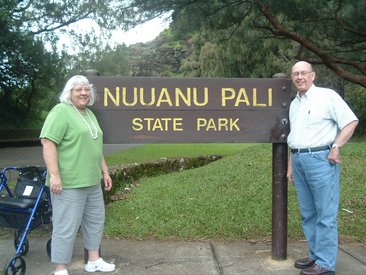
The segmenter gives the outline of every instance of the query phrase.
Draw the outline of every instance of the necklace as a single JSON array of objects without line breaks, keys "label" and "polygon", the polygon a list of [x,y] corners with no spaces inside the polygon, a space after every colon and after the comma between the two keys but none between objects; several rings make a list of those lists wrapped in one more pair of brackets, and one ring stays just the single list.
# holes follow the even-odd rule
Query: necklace
[{"label": "necklace", "polygon": [[97,129],[94,123],[90,117],[88,113],[87,109],[85,109],[86,113],[88,116],[88,117],[92,124],[95,130],[95,134],[94,136],[92,130],[90,126],[87,122],[83,117],[76,107],[75,105],[72,105],[75,109],[81,118],[88,128],[90,132],[91,137],[95,140],[96,138],[97,140],[98,134]]}]

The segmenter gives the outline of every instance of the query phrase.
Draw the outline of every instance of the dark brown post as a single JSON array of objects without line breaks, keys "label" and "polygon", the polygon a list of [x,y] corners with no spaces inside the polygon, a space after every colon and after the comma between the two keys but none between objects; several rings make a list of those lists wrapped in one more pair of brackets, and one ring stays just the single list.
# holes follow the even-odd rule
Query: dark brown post
[{"label": "dark brown post", "polygon": [[[85,264],[87,264],[89,259],[88,251],[85,247],[84,250],[84,260]],[[99,248],[99,257],[101,257],[101,245]]]},{"label": "dark brown post", "polygon": [[287,143],[273,143],[273,160],[272,167],[273,165],[272,192],[272,258],[275,260],[287,260],[287,212],[288,198],[287,194],[288,188],[286,175],[287,171]]},{"label": "dark brown post", "polygon": [[[275,260],[287,260],[287,222],[288,188],[286,173],[287,175],[288,149],[286,143],[273,143],[272,150],[273,150],[272,157],[272,171],[273,175],[272,180],[272,258]],[[273,78],[287,78],[286,74],[279,73],[273,76]],[[286,120],[282,123],[289,123]],[[283,140],[288,137],[283,136]]]},{"label": "dark brown post", "polygon": [[100,75],[99,71],[98,71],[94,69],[88,69],[84,71],[83,75],[86,76],[100,76]]}]

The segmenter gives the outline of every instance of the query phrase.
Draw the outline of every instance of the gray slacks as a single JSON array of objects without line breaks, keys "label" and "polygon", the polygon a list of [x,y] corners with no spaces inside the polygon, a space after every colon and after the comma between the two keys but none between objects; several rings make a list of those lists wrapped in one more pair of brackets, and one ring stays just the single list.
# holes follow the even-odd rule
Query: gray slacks
[{"label": "gray slacks", "polygon": [[89,250],[98,250],[100,246],[104,228],[105,215],[105,211],[102,190],[100,184],[93,186],[80,188],[64,189],[61,194],[51,194],[52,204],[53,227],[51,251],[51,262],[59,264],[67,264],[71,261],[74,242],[81,224],[85,248]]}]

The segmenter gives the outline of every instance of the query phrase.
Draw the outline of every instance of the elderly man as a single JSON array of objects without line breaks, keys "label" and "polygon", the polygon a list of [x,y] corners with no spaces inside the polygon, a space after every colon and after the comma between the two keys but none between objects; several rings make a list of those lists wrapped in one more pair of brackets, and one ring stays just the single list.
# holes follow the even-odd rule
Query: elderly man
[{"label": "elderly man", "polygon": [[301,61],[293,65],[291,78],[298,91],[297,95],[290,105],[290,133],[288,137],[288,143],[291,152],[289,160],[287,178],[296,189],[301,213],[303,231],[308,243],[310,252],[309,257],[295,261],[295,267],[301,269],[300,275],[310,275],[335,274],[338,244],[337,213],[338,215],[340,187],[339,181],[340,171],[339,165],[341,162],[339,158],[340,148],[351,138],[358,123],[358,119],[341,97],[332,89],[318,87],[313,84],[316,75],[309,63]]}]

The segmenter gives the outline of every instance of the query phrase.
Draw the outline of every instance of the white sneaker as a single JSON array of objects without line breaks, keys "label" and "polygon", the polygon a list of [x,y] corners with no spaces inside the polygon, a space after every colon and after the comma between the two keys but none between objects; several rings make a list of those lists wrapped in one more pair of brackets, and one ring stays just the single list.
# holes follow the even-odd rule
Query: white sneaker
[{"label": "white sneaker", "polygon": [[102,258],[99,258],[99,259],[93,262],[88,261],[88,262],[85,266],[85,271],[90,272],[97,272],[95,271],[102,272],[111,272],[115,270],[115,264],[106,263]]},{"label": "white sneaker", "polygon": [[68,271],[66,269],[56,272],[54,272],[54,275],[69,275]]}]

